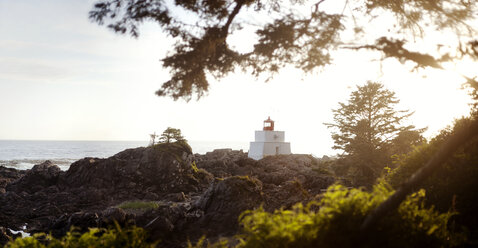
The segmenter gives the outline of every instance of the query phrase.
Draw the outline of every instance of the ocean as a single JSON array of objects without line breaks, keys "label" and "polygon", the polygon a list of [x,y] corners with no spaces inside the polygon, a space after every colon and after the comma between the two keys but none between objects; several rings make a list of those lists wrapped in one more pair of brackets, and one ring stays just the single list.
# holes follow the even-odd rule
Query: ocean
[{"label": "ocean", "polygon": [[[59,166],[63,170],[67,170],[72,163],[85,157],[89,157],[106,158],[112,156],[117,153],[129,148],[143,147],[148,145],[148,141],[37,141],[15,140],[0,140],[0,166],[3,166],[18,169],[29,169],[38,164],[48,160]],[[215,149],[230,148],[236,150],[243,149],[246,153],[249,147],[249,142],[215,142],[189,141],[194,153],[204,154]]]}]

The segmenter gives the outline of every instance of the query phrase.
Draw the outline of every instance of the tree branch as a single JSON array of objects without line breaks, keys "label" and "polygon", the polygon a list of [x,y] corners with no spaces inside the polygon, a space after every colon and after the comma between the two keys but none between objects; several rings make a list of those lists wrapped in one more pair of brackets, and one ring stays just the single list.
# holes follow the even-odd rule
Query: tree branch
[{"label": "tree branch", "polygon": [[225,25],[223,26],[222,31],[224,32],[224,36],[227,36],[227,33],[230,26],[232,22],[236,15],[237,15],[244,4],[244,0],[239,0],[233,10],[229,16],[227,21]]}]

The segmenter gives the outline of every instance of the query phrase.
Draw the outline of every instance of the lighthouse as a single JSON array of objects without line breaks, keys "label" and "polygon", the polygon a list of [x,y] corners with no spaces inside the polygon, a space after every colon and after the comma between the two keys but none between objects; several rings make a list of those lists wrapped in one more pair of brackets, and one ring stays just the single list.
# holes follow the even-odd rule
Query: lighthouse
[{"label": "lighthouse", "polygon": [[255,131],[255,141],[250,143],[250,147],[248,157],[257,160],[261,159],[266,156],[276,155],[283,154],[291,154],[290,143],[288,142],[284,142],[285,138],[285,131],[274,131],[274,121],[269,118],[264,121],[263,130],[261,131]]}]

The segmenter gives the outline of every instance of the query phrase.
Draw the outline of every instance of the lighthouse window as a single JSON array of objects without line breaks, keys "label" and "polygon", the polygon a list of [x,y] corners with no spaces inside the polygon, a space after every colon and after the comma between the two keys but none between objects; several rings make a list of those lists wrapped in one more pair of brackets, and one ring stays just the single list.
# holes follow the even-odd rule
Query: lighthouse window
[{"label": "lighthouse window", "polygon": [[264,124],[265,127],[270,127],[271,125],[272,124],[267,122],[265,123]]}]

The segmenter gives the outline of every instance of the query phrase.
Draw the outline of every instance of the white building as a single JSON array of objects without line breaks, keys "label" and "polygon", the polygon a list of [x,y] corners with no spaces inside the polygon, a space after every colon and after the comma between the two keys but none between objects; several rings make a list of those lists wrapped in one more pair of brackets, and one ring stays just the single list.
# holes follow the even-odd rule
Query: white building
[{"label": "white building", "polygon": [[274,131],[274,122],[269,118],[264,121],[264,126],[262,131],[255,131],[255,141],[250,143],[250,148],[248,153],[248,157],[257,160],[261,159],[266,156],[284,154],[291,154],[290,143],[288,142],[284,142],[285,138],[285,131]]}]

